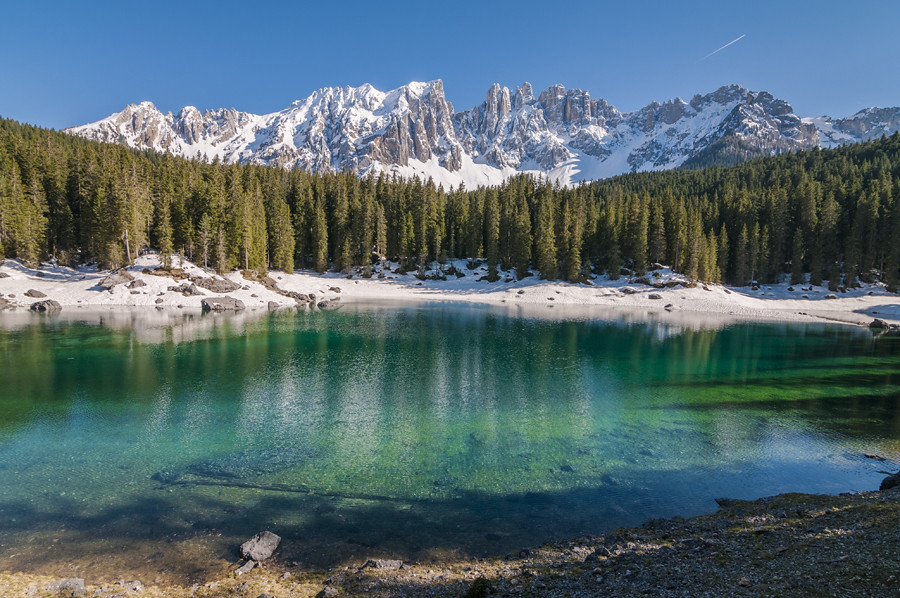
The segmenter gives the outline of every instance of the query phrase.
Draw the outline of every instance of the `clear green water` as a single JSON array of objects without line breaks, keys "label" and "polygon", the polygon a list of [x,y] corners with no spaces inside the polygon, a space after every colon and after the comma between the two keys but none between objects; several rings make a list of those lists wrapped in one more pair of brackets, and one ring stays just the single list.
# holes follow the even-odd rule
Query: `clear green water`
[{"label": "clear green water", "polygon": [[[33,316],[0,329],[0,569],[27,554],[30,563],[63,561],[96,546],[137,551],[150,563],[156,548],[200,537],[210,559],[234,559],[236,543],[265,528],[284,536],[284,558],[319,567],[376,554],[416,559],[445,553],[494,554],[579,534],[598,534],[648,519],[713,511],[715,497],[751,498],[789,491],[833,493],[877,488],[884,470],[896,470],[900,461],[900,340],[849,327],[771,324],[735,325],[719,330],[673,330],[664,324],[523,318],[485,307],[431,305],[396,308],[349,306],[337,311],[277,314],[242,319],[189,315],[150,334],[144,322],[113,326]],[[864,453],[883,454],[887,464],[865,459]]]}]

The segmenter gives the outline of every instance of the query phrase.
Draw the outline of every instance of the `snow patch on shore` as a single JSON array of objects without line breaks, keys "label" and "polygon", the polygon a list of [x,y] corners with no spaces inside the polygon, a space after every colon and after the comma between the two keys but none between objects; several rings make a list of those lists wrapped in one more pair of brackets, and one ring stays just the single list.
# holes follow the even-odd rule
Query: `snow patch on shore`
[{"label": "snow patch on shore", "polygon": [[[879,283],[833,293],[823,286],[779,284],[762,285],[757,289],[697,283],[692,289],[688,279],[663,267],[643,277],[623,276],[616,281],[602,275],[585,284],[543,280],[533,275],[517,281],[514,271],[500,272],[500,281],[487,282],[487,268],[482,262],[470,270],[467,260],[457,260],[423,273],[426,279],[417,278],[415,269],[403,274],[397,264],[389,264],[382,273],[376,267],[370,279],[357,274],[270,271],[268,275],[280,290],[315,295],[317,301],[340,299],[341,303],[366,302],[463,302],[505,306],[512,312],[531,316],[553,310],[585,318],[610,319],[614,314],[631,313],[638,317],[688,321],[692,319],[716,322],[759,321],[834,322],[868,325],[875,317],[900,326],[900,297]],[[202,297],[222,294],[200,288],[201,295],[189,296],[168,289],[189,281],[151,274],[160,266],[157,255],[140,256],[134,265],[124,269],[143,285],[118,284],[107,291],[98,285],[110,273],[91,266],[71,268],[49,263],[33,269],[15,260],[6,260],[0,267],[0,296],[17,309],[25,310],[38,299],[24,295],[33,289],[62,304],[63,310],[131,307],[200,310]],[[234,271],[223,277],[240,284],[242,288],[226,294],[244,302],[249,310],[297,306],[296,301]],[[183,270],[185,276],[204,278],[217,276],[213,271],[176,257],[172,266]]]}]

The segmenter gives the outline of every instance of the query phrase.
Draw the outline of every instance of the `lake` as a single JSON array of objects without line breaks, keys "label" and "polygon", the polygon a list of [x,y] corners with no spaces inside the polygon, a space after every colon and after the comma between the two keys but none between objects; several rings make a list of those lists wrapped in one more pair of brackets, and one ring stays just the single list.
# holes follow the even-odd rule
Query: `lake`
[{"label": "lake", "polygon": [[[305,567],[329,567],[377,556],[420,560],[458,555],[499,555],[552,540],[606,532],[656,517],[688,516],[716,510],[715,497],[752,498],[792,491],[827,493],[876,489],[885,471],[900,468],[900,339],[852,327],[815,324],[733,324],[709,327],[547,308],[524,315],[498,308],[455,304],[347,305],[338,310],[227,316],[192,313],[114,312],[54,317],[5,313],[0,321],[0,569],[117,575],[130,570],[145,580],[199,580],[237,560],[236,545],[264,528],[283,536],[282,560]],[[866,452],[883,455],[888,463],[865,458]]]}]

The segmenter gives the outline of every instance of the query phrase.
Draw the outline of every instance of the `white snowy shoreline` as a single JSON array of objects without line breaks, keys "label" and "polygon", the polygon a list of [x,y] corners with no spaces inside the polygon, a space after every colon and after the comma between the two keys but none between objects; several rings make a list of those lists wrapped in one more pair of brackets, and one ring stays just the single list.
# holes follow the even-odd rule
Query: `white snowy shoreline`
[{"label": "white snowy shoreline", "polygon": [[[698,284],[692,289],[677,283],[687,280],[665,268],[648,274],[641,283],[626,275],[615,281],[600,276],[588,284],[543,281],[533,276],[519,281],[501,272],[500,282],[481,281],[486,269],[467,270],[462,259],[453,265],[466,275],[460,278],[449,273],[446,280],[420,280],[413,275],[387,272],[383,278],[334,273],[318,274],[306,271],[268,273],[280,290],[315,295],[316,302],[339,298],[341,304],[360,303],[462,302],[504,306],[512,312],[532,316],[595,318],[600,319],[657,319],[691,327],[717,327],[737,321],[826,322],[867,325],[877,318],[900,326],[900,295],[888,292],[882,284],[865,285],[861,288],[832,293],[824,286],[777,284],[761,286],[757,289]],[[71,268],[48,264],[32,269],[15,260],[5,260],[0,267],[0,299],[6,300],[16,313],[27,311],[32,303],[49,298],[59,303],[67,316],[70,312],[140,308],[200,310],[202,298],[226,295],[242,300],[248,310],[296,307],[296,301],[256,281],[244,279],[240,272],[229,272],[223,277],[241,285],[240,289],[224,294],[200,288],[201,295],[186,296],[170,289],[189,281],[146,273],[158,267],[157,256],[147,254],[126,270],[144,286],[120,284],[107,291],[98,285],[110,273],[91,267]],[[176,264],[187,276],[204,278],[215,276],[213,272],[176,258]],[[25,296],[32,289],[47,297]],[[668,284],[666,288],[655,288],[645,283]]]}]

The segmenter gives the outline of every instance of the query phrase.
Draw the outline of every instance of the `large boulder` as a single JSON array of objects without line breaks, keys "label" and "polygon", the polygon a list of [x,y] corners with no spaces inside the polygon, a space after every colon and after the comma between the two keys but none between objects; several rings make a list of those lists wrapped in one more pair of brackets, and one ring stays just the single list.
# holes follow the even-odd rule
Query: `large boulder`
[{"label": "large boulder", "polygon": [[197,277],[191,279],[198,287],[202,287],[215,293],[225,293],[232,292],[241,288],[241,285],[232,281],[225,279],[214,278],[210,277],[206,278],[201,278]]},{"label": "large boulder", "polygon": [[116,285],[130,282],[135,279],[132,274],[127,271],[120,271],[109,275],[102,280],[98,285],[104,289],[108,290],[112,289]]},{"label": "large boulder", "polygon": [[241,300],[226,296],[222,297],[206,297],[201,301],[202,311],[239,311],[245,309],[245,305]]},{"label": "large boulder", "polygon": [[879,319],[875,319],[869,324],[869,328],[874,329],[886,329],[890,327],[886,321]]},{"label": "large boulder", "polygon": [[241,545],[240,550],[242,558],[254,561],[262,561],[271,557],[279,547],[281,541],[281,537],[269,531],[264,531],[259,533]]},{"label": "large boulder", "polygon": [[32,298],[44,298],[48,296],[44,293],[34,289],[30,289],[23,294],[26,296]]},{"label": "large boulder", "polygon": [[57,301],[49,299],[41,301],[35,302],[31,304],[30,309],[31,311],[52,313],[62,311],[62,306]]},{"label": "large boulder", "polygon": [[880,490],[883,491],[899,486],[900,486],[900,472],[892,475],[885,478],[882,482],[880,486]]},{"label": "large boulder", "polygon": [[340,298],[336,297],[330,299],[321,301],[316,304],[319,309],[334,309],[340,306]]}]

